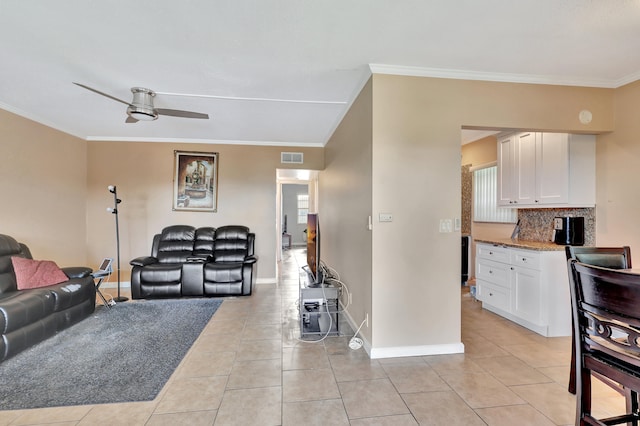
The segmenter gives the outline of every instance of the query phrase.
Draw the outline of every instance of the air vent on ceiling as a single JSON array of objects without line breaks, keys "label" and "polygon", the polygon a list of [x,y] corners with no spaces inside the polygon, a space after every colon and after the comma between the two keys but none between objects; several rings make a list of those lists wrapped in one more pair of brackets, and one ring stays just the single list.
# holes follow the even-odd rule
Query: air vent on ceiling
[{"label": "air vent on ceiling", "polygon": [[303,164],[303,153],[291,152],[281,152],[281,163],[292,164]]}]

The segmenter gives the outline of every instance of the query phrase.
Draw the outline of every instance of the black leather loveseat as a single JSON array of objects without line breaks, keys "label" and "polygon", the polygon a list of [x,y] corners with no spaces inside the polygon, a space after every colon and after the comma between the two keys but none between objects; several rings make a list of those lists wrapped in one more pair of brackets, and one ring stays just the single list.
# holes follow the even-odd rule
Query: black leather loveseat
[{"label": "black leather loveseat", "polygon": [[0,331],[2,335],[0,343],[0,361],[10,357],[87,317],[94,312],[96,291],[90,268],[77,267],[61,269],[69,280],[57,284],[21,290],[18,289],[18,282],[11,258],[33,259],[27,245],[19,243],[12,237],[0,234]]},{"label": "black leather loveseat", "polygon": [[154,236],[152,244],[151,256],[140,257],[132,260],[131,293],[133,299],[165,297],[250,295],[256,278],[255,270],[257,259],[254,254],[255,236],[247,227],[234,225],[216,228],[210,227],[195,228],[187,225],[175,225],[164,228],[161,233]]}]

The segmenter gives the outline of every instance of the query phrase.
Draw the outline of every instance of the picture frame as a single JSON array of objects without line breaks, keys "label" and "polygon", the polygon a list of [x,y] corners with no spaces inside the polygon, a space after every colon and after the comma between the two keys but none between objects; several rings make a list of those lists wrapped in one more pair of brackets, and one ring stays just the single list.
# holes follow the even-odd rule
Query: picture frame
[{"label": "picture frame", "polygon": [[180,211],[217,212],[218,166],[218,152],[210,152],[180,151],[176,150],[174,154],[173,202],[173,211]]}]

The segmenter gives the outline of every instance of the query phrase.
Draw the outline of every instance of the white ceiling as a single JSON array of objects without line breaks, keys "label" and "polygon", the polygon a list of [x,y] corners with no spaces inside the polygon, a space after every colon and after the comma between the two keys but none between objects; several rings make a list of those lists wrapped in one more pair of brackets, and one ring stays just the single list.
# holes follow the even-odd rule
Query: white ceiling
[{"label": "white ceiling", "polygon": [[[489,80],[614,87],[640,79],[640,0],[483,0],[229,0],[144,0],[130,1],[42,0],[0,1],[0,107],[87,140],[179,141],[268,144],[273,145],[323,146],[372,71],[379,72]],[[80,82],[129,102],[133,85],[147,87],[158,92],[203,95],[212,97],[157,95],[155,107],[208,112],[210,121],[160,116],[157,121],[124,124],[126,106],[71,84]]]}]

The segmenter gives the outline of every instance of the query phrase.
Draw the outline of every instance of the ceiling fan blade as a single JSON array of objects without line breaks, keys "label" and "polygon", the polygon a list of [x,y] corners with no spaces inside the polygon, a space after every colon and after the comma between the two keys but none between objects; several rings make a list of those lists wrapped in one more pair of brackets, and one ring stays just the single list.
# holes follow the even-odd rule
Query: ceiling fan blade
[{"label": "ceiling fan blade", "polygon": [[136,123],[140,120],[138,120],[130,116],[127,116],[126,121],[125,119],[125,123]]},{"label": "ceiling fan blade", "polygon": [[156,108],[155,111],[160,115],[172,116],[177,117],[187,118],[204,119],[210,119],[208,114],[189,111],[169,109],[160,108]]},{"label": "ceiling fan blade", "polygon": [[90,87],[79,83],[73,82],[73,84],[86,89],[93,92],[101,95],[111,99],[117,101],[126,105],[130,105],[130,103],[122,100],[110,95],[93,88]]}]

